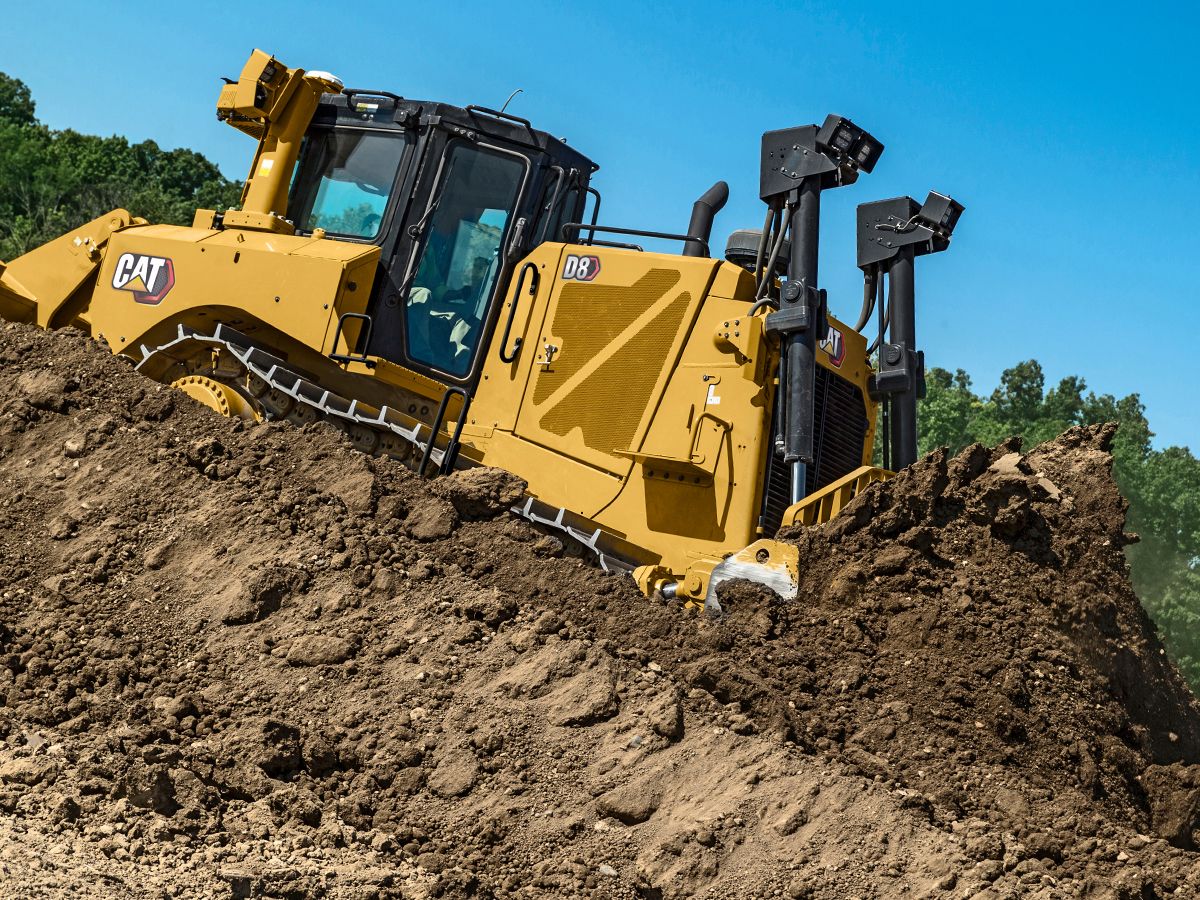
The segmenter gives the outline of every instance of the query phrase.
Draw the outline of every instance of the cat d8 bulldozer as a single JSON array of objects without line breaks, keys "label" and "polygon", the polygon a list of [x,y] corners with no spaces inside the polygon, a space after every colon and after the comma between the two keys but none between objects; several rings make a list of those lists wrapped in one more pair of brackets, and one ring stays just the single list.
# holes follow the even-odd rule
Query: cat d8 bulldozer
[{"label": "cat d8 bulldozer", "polygon": [[[884,146],[846,118],[768,132],[761,139],[760,194],[767,207],[763,229],[734,231],[722,260],[710,253],[711,224],[729,194],[721,181],[695,202],[686,231],[669,233],[599,224],[600,193],[590,182],[598,167],[580,152],[505,110],[412,100],[387,91],[348,89],[330,73],[294,69],[257,49],[217,99],[218,118],[258,142],[239,208],[197,211],[191,226],[152,224],[119,208],[0,267],[0,317],[50,328],[78,327],[134,361],[139,371],[231,417],[331,423],[363,452],[400,458],[425,477],[476,464],[501,467],[527,481],[527,494],[512,510],[589,554],[605,569],[630,572],[643,590],[718,609],[717,584],[746,577],[794,598],[800,564],[795,547],[772,539],[782,526],[825,521],[858,492],[916,459],[916,402],[923,389],[923,360],[914,335],[914,259],[946,247],[963,206],[940,194],[867,203],[858,208],[858,263],[864,273],[864,302],[854,327],[831,316],[816,277],[821,194],[873,170]],[[883,428],[884,468],[871,467],[876,428]],[[647,252],[648,241],[680,252]]]}]

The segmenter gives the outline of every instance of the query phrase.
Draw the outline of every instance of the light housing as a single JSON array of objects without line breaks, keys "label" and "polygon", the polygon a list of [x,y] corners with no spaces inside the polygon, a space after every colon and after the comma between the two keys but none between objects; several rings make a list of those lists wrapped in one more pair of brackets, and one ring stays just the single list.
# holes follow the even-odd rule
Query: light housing
[{"label": "light housing", "polygon": [[882,154],[884,146],[871,135],[848,119],[830,113],[817,133],[816,140],[818,146],[827,150],[843,160],[847,161],[856,168],[869,174]]},{"label": "light housing", "polygon": [[929,226],[933,230],[946,238],[950,237],[964,209],[963,205],[949,197],[931,190],[917,215],[918,220]]}]

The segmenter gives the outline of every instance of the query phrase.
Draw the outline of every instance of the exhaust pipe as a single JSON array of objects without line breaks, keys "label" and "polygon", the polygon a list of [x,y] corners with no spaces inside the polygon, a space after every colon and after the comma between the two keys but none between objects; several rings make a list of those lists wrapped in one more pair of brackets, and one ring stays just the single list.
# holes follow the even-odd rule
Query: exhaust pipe
[{"label": "exhaust pipe", "polygon": [[723,180],[716,183],[695,202],[686,235],[698,239],[698,241],[686,241],[682,255],[695,257],[710,256],[707,248],[715,216],[727,203],[729,192],[728,184]]}]

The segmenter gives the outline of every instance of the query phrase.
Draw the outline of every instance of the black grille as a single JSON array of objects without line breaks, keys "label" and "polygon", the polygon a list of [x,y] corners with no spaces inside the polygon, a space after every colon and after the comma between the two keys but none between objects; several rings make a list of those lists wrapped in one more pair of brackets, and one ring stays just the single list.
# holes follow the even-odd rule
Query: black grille
[{"label": "black grille", "polygon": [[[811,494],[861,466],[864,444],[869,423],[862,394],[853,383],[831,373],[822,366],[817,366],[815,388],[815,462],[807,471],[806,494]],[[762,521],[764,534],[774,536],[790,503],[790,467],[773,451],[774,434],[770,440]],[[777,395],[775,409],[781,406]]]}]

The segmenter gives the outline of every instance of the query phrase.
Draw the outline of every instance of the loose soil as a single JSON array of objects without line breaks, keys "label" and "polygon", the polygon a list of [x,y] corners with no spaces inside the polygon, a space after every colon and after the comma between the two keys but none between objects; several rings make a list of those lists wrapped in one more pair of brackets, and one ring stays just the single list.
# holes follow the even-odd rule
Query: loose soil
[{"label": "loose soil", "polygon": [[1200,709],[1169,660],[1127,581],[1123,502],[1110,476],[1112,427],[1076,429],[1023,455],[1017,443],[930,455],[892,481],[870,488],[828,526],[786,533],[802,557],[800,599],[788,603],[746,582],[723,586],[723,618],[640,596],[627,580],[603,575],[507,512],[523,484],[499,470],[476,470],[425,483],[394,462],[360,456],[330,427],[233,423],[142,377],[80,334],[8,325],[0,327],[0,894],[19,897],[544,898],[1097,898],[1119,900],[1200,896]]}]

